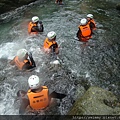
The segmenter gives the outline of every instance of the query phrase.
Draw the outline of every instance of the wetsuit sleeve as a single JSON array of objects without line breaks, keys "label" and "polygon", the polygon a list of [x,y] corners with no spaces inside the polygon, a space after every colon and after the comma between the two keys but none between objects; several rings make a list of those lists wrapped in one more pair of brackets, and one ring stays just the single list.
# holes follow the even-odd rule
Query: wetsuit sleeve
[{"label": "wetsuit sleeve", "polygon": [[32,52],[31,54],[30,52],[29,57],[32,64],[32,67],[36,67],[36,65],[34,60],[32,56]]},{"label": "wetsuit sleeve", "polygon": [[32,62],[32,66],[30,63],[31,62],[24,63],[26,64],[23,66],[23,70],[28,70],[36,67],[35,61],[33,60],[34,61],[30,61]]},{"label": "wetsuit sleeve", "polygon": [[50,96],[49,94],[50,98],[64,99],[63,98],[67,96],[64,94],[58,93],[54,91],[51,93],[50,92]]},{"label": "wetsuit sleeve", "polygon": [[57,43],[52,45],[51,44],[50,48],[52,52],[55,52],[56,48],[58,48],[58,44]]},{"label": "wetsuit sleeve", "polygon": [[21,100],[20,101],[19,111],[19,115],[20,113],[21,115],[25,113],[27,106],[30,104],[29,101],[27,94],[27,92],[23,90],[19,90],[17,93],[17,99]]},{"label": "wetsuit sleeve", "polygon": [[44,30],[44,28],[42,22],[40,22],[42,21],[38,22],[37,26],[33,26],[31,29],[31,32],[43,32]]},{"label": "wetsuit sleeve", "polygon": [[31,28],[31,32],[39,32],[39,30],[38,26],[34,26]]},{"label": "wetsuit sleeve", "polygon": [[90,28],[92,31],[95,27],[96,28],[95,24],[91,22],[90,23]]},{"label": "wetsuit sleeve", "polygon": [[29,104],[30,104],[28,99],[26,98],[22,98],[21,100],[21,104],[19,110],[19,114],[22,114],[20,115],[24,114],[26,109]]},{"label": "wetsuit sleeve", "polygon": [[80,40],[81,32],[80,27],[76,35]]},{"label": "wetsuit sleeve", "polygon": [[43,32],[44,30],[44,28],[41,20],[40,22],[39,20],[38,24],[39,32]]}]

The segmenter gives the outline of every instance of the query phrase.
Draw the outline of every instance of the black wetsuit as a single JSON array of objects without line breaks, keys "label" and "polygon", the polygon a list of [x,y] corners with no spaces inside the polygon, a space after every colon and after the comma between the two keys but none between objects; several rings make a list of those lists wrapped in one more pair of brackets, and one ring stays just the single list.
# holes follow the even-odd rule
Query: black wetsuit
[{"label": "black wetsuit", "polygon": [[43,25],[41,21],[40,21],[36,23],[37,25],[32,27],[31,30],[31,32],[43,32],[44,30],[44,29]]}]

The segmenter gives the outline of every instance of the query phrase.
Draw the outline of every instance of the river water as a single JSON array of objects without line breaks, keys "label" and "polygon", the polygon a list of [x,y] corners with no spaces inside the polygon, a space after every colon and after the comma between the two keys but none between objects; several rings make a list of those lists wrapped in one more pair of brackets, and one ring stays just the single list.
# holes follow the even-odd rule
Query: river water
[{"label": "river water", "polygon": [[[0,24],[0,65],[1,63],[0,70],[0,115],[18,115],[18,104],[14,102],[15,100],[17,91],[21,89],[26,90],[28,89],[27,80],[30,75],[35,74],[39,76],[43,81],[43,85],[47,85],[51,89],[61,93],[67,94],[67,97],[63,99],[62,103],[45,114],[53,114],[66,115],[72,106],[74,101],[78,98],[82,96],[87,89],[91,86],[98,86],[111,91],[119,97],[120,91],[120,68],[120,53],[119,55],[120,47],[120,30],[119,32],[120,24],[120,13],[115,8],[117,1],[111,0],[99,0],[100,2],[93,0],[65,0],[63,6],[55,5],[54,1],[50,1],[39,2],[28,7],[26,6],[19,11],[17,15],[13,15],[11,18],[7,18],[7,20]],[[57,41],[60,46],[60,52],[59,57],[62,61],[62,65],[58,67],[50,66],[48,58],[41,50],[46,34],[50,31],[55,31],[57,35]],[[32,52],[38,68],[31,72],[23,72],[19,71],[14,67],[9,64],[9,62],[16,54],[17,50],[22,48],[26,48],[27,50]],[[77,41],[75,38],[81,18],[86,17],[87,13],[92,13],[97,24],[97,29],[95,33],[92,38],[87,45],[84,44]],[[32,17],[36,15],[39,16],[44,26],[44,32],[37,36],[29,36],[27,32],[27,26]]]}]

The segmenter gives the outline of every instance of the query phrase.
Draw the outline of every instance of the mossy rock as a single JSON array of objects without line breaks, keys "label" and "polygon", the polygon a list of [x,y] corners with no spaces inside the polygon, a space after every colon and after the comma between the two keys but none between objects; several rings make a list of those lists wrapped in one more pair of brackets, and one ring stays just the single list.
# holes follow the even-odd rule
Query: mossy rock
[{"label": "mossy rock", "polygon": [[[112,103],[114,103],[114,101],[117,101],[117,97],[111,92],[98,87],[90,87],[82,97],[77,100],[74,104],[72,108],[68,113],[68,115],[120,115],[120,106],[112,106]],[[106,101],[108,102],[105,102]]]}]

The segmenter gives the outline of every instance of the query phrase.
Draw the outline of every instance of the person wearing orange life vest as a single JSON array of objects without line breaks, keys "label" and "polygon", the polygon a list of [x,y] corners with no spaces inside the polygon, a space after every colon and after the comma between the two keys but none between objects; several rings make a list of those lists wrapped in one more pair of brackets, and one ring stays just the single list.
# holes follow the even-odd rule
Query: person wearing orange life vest
[{"label": "person wearing orange life vest", "polygon": [[59,53],[59,49],[58,45],[56,41],[56,33],[53,31],[52,31],[47,34],[47,38],[44,40],[43,49],[45,53],[53,53],[58,54]]},{"label": "person wearing orange life vest", "polygon": [[63,4],[62,0],[57,0],[54,2],[60,5],[61,5]]},{"label": "person wearing orange life vest", "polygon": [[25,49],[21,49],[17,51],[17,56],[15,56],[13,60],[10,61],[11,66],[12,65],[14,65],[20,70],[31,70],[36,67],[36,65],[31,53],[27,53],[29,52]]},{"label": "person wearing orange life vest", "polygon": [[89,23],[92,30],[96,30],[96,24],[94,18],[93,20],[93,15],[91,14],[87,14],[87,18],[88,22]]},{"label": "person wearing orange life vest", "polygon": [[31,34],[38,34],[39,32],[43,32],[44,30],[44,26],[43,28],[42,20],[41,22],[37,16],[33,16],[35,17],[32,17],[32,21],[28,24],[28,33]]},{"label": "person wearing orange life vest", "polygon": [[77,35],[78,39],[83,42],[87,42],[91,37],[92,39],[92,29],[89,24],[86,18],[82,18],[84,19],[81,19],[80,24],[78,27],[79,29],[76,35]]},{"label": "person wearing orange life vest", "polygon": [[42,80],[36,75],[31,75],[28,80],[29,88],[30,88],[26,93],[24,90],[20,90],[17,92],[17,96],[20,101],[21,104],[19,110],[19,114],[24,114],[26,112],[26,108],[30,108],[28,109],[33,111],[33,112],[37,111],[44,110],[50,106],[51,103],[52,105],[53,99],[51,98],[57,98],[61,100],[65,97],[67,96],[65,94],[61,94],[54,91],[50,93],[50,91],[47,86],[42,86],[41,83],[42,85]]}]

